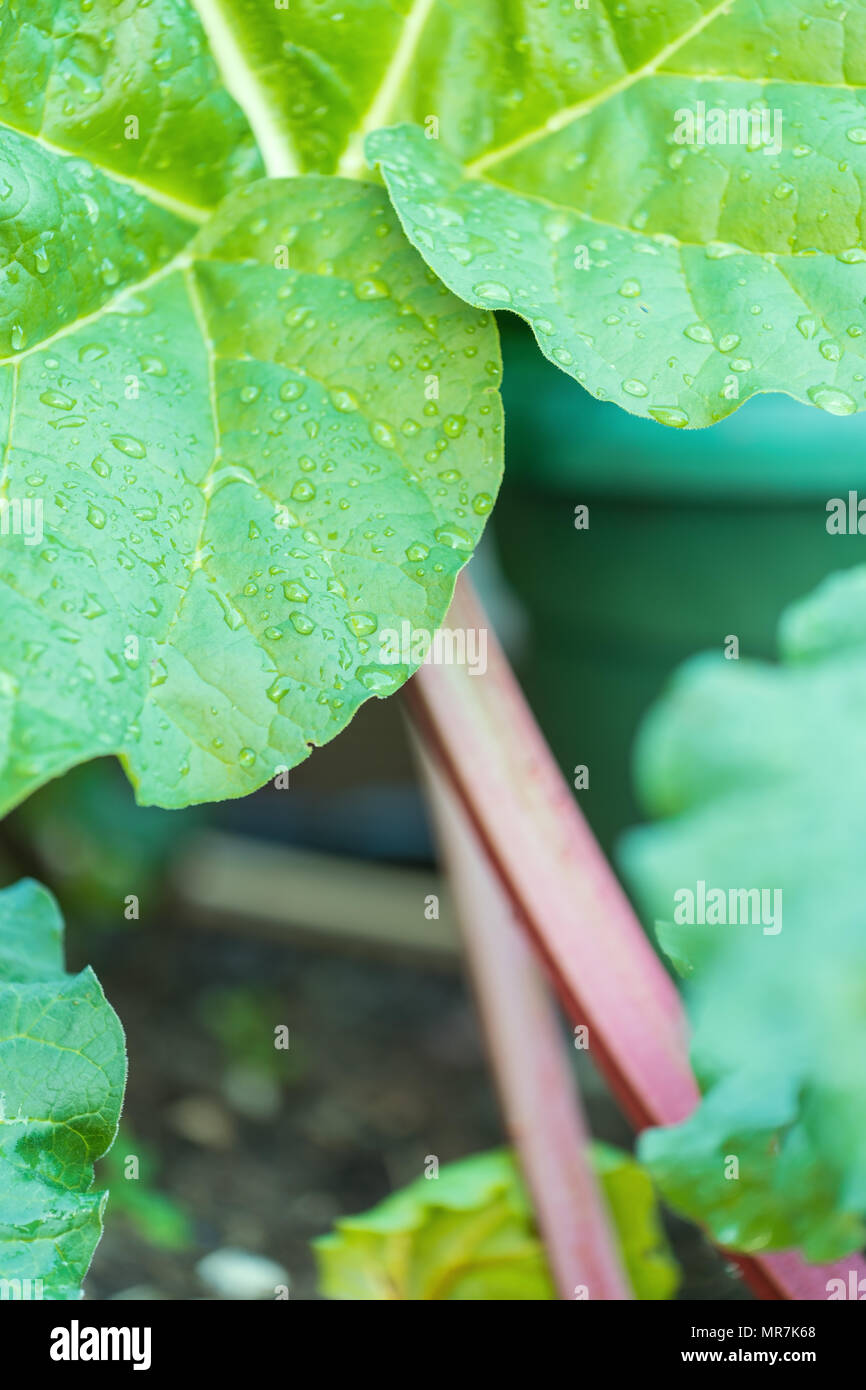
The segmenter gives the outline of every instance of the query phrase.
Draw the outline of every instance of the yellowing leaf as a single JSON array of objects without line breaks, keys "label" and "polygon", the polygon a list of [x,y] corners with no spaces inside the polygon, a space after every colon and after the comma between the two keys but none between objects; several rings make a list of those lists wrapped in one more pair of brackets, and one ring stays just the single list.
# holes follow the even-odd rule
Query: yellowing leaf
[{"label": "yellowing leaf", "polygon": [[[445,1166],[435,1178],[420,1178],[364,1214],[339,1219],[334,1232],[313,1242],[324,1293],[331,1298],[357,1300],[548,1300],[556,1297],[523,1183],[511,1153],[499,1149]],[[606,1145],[593,1145],[592,1154],[621,1244],[623,1260],[638,1299],[666,1299],[674,1296],[679,1274],[661,1230],[650,1180],[631,1157]]]}]

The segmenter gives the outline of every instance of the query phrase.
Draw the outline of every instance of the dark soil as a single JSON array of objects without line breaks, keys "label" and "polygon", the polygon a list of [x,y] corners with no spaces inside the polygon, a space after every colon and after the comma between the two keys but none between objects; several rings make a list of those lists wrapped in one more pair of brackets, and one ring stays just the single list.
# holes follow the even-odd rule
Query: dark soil
[{"label": "dark soil", "polygon": [[[472,1007],[462,978],[453,971],[349,957],[299,946],[277,947],[166,923],[161,929],[136,927],[89,941],[87,951],[127,1031],[131,1068],[124,1123],[155,1160],[154,1185],[184,1207],[192,1220],[193,1246],[180,1252],[155,1248],[132,1228],[126,1214],[110,1216],[85,1289],[88,1298],[105,1299],[134,1289],[144,1296],[184,1300],[212,1297],[196,1276],[195,1263],[207,1252],[226,1245],[265,1254],[289,1270],[292,1299],[318,1298],[309,1241],[340,1215],[365,1209],[420,1173],[427,1153],[445,1163],[502,1142],[503,1136]],[[278,1105],[269,1118],[250,1118],[242,1089],[225,1090],[233,1047],[220,1040],[220,1002],[238,991],[251,992],[260,1002],[263,1040],[281,1023],[290,1028],[291,1049],[277,1054]],[[687,1277],[681,1296],[700,1300],[749,1297],[693,1228],[676,1223],[672,1234]],[[628,1145],[628,1132],[596,1077],[583,1078],[595,1135]],[[73,964],[78,954],[74,932],[69,943]]]}]

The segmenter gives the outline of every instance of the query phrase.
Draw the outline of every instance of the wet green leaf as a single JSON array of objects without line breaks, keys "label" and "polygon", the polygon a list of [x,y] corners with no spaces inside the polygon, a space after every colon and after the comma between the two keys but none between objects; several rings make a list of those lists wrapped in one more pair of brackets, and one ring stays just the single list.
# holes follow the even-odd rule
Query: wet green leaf
[{"label": "wet green leaf", "polygon": [[445,283],[470,303],[514,311],[530,322],[543,352],[596,396],[673,427],[700,427],[726,416],[756,391],[781,390],[837,415],[866,408],[864,352],[866,258],[861,219],[861,188],[866,170],[866,122],[859,91],[866,83],[866,36],[859,7],[784,0],[677,0],[652,7],[634,0],[615,6],[475,1],[428,11],[416,61],[376,120],[390,128],[367,136],[366,153],[382,172],[407,234]]},{"label": "wet green leaf", "polygon": [[261,4],[258,0],[194,0],[227,85],[245,105],[272,175],[288,175],[302,172],[335,173],[351,177],[371,178],[362,147],[366,134],[400,117],[423,122],[428,112],[448,111],[451,127],[460,123],[474,107],[481,114],[485,98],[466,85],[466,62],[477,45],[476,30],[487,34],[502,20],[500,0],[454,4],[438,0],[292,0],[288,3]]},{"label": "wet green leaf", "polygon": [[[57,171],[62,156],[74,157],[65,167],[68,177],[97,201],[107,191],[127,207],[133,204],[132,194],[198,222],[238,183],[262,175],[262,163],[245,117],[223,86],[195,10],[184,0],[7,0],[0,11],[0,134],[3,154],[0,170],[0,233],[15,256],[14,234],[19,216],[33,217],[34,235],[29,242],[21,237],[21,276],[13,282],[8,265],[4,273],[4,306],[10,285],[38,274],[42,286],[48,269],[59,271],[67,258],[51,221],[58,195],[44,171]],[[100,221],[87,199],[68,214],[88,213],[93,227],[94,254],[110,255],[105,238],[118,247],[134,239],[113,223],[118,210],[105,203]]]},{"label": "wet green leaf", "polygon": [[[248,793],[341,731],[363,700],[392,693],[419,663],[390,634],[435,631],[445,615],[456,576],[478,539],[498,488],[502,451],[498,340],[491,316],[466,307],[447,292],[406,242],[382,190],[358,182],[315,178],[256,183],[232,196],[191,242],[187,225],[148,205],[141,217],[163,219],[142,279],[125,293],[110,294],[83,275],[81,313],[53,324],[54,300],[24,295],[21,323],[26,343],[0,370],[0,395],[6,438],[0,572],[4,592],[0,636],[0,810],[74,763],[109,752],[121,757],[142,802],[176,806]],[[68,254],[88,254],[93,232],[67,225],[59,208],[58,236]],[[46,188],[67,177],[69,165],[55,160]],[[149,245],[142,223],[133,258]]]},{"label": "wet green leaf", "polygon": [[[510,1152],[500,1149],[442,1167],[436,1179],[420,1178],[364,1214],[339,1219],[334,1232],[314,1242],[323,1292],[330,1298],[356,1300],[547,1300],[555,1297],[542,1246],[535,1231],[529,1200]],[[674,1296],[679,1274],[661,1230],[650,1181],[635,1160],[607,1145],[593,1145],[592,1154],[620,1240],[623,1259],[638,1299],[666,1299]]]},{"label": "wet green leaf", "polygon": [[[250,792],[341,730],[364,699],[393,692],[419,663],[403,631],[433,633],[445,614],[456,573],[472,552],[497,491],[502,455],[498,345],[493,320],[452,298],[410,248],[380,189],[318,178],[262,183],[257,137],[270,167],[292,173],[291,132],[275,124],[265,102],[277,44],[267,15],[256,6],[270,69],[260,74],[244,43],[251,12],[184,0],[92,0],[85,9],[69,0],[38,0],[0,10],[0,245],[4,291],[0,327],[0,585],[0,813],[60,771],[102,753],[120,756],[142,801],[173,807]],[[273,7],[273,25],[283,26],[287,12]],[[271,90],[287,91],[281,69]]]},{"label": "wet green leaf", "polygon": [[639,1150],[667,1201],[706,1226],[720,1244],[748,1252],[800,1246],[809,1260],[828,1261],[860,1247],[866,1235],[866,1085],[862,1061],[866,1047],[866,935],[863,931],[866,745],[862,712],[866,686],[866,568],[834,576],[784,616],[780,630],[781,666],[706,655],[687,666],[647,722],[638,749],[638,774],[644,801],[661,823],[631,833],[624,846],[623,865],[667,953],[682,974],[693,1034],[692,1059],[703,1094],[701,1105],[683,1125],[646,1134]]},{"label": "wet green leaf", "polygon": [[75,1299],[99,1238],[107,1193],[93,1191],[93,1163],[110,1147],[116,1133],[125,1082],[126,1062],[122,1028],[89,967],[75,976],[63,970],[63,923],[53,897],[31,879],[0,892],[0,1296],[7,1298]]}]

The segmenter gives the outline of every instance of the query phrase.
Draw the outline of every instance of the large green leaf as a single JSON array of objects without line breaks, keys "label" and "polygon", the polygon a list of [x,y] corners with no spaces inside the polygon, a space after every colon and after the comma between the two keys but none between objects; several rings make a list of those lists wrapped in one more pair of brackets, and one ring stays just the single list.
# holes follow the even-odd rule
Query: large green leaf
[{"label": "large green leaf", "polygon": [[[686,998],[693,1029],[692,1057],[704,1099],[684,1125],[646,1134],[640,1152],[668,1201],[708,1226],[719,1243],[746,1252],[800,1246],[808,1258],[824,1261],[849,1253],[866,1238],[866,937],[864,930],[866,814],[862,787],[866,778],[866,569],[860,568],[827,580],[815,595],[789,610],[779,630],[784,664],[777,667],[707,655],[686,667],[647,724],[639,745],[638,770],[644,800],[662,823],[632,833],[624,845],[623,864],[675,965],[687,975]],[[730,921],[731,890],[767,889],[766,911],[747,913],[734,903],[738,926],[713,921],[719,905],[699,911],[699,883],[726,895],[725,916]],[[680,890],[694,893],[694,925],[687,922],[689,903]]]},{"label": "large green leaf", "polygon": [[[108,752],[121,756],[142,801],[172,807],[249,792],[341,730],[364,699],[393,692],[418,663],[379,660],[382,629],[435,631],[446,611],[456,575],[477,541],[498,488],[502,449],[498,342],[491,316],[463,306],[439,284],[405,240],[382,191],[369,184],[316,178],[260,182],[232,196],[190,243],[183,223],[149,205],[133,239],[128,279],[147,276],[126,293],[107,295],[94,276],[49,272],[51,298],[24,290],[19,320],[25,341],[0,372],[5,444],[3,494],[44,506],[44,539],[10,534],[0,540],[0,580],[5,590],[0,621],[0,811],[73,763]],[[93,228],[69,220],[57,204],[65,254],[88,254]],[[71,166],[53,156],[44,187],[56,188]]]},{"label": "large green leaf", "polygon": [[[866,159],[866,26],[862,7],[815,0],[677,0],[655,5],[633,0],[615,6],[460,0],[447,7],[414,6],[426,23],[415,61],[397,79],[376,113],[378,123],[405,122],[367,137],[367,153],[380,167],[408,235],[446,284],[470,303],[515,311],[530,321],[543,352],[600,398],[673,426],[704,426],[725,416],[756,391],[781,390],[838,415],[866,408],[863,305],[866,283],[862,206]],[[699,102],[714,138],[723,123],[728,144],[700,143]],[[315,6],[322,20],[332,7]],[[682,113],[696,117],[691,132]]]},{"label": "large green leaf", "polygon": [[[105,307],[121,292],[164,267],[235,184],[262,175],[262,164],[244,115],[224,89],[197,17],[185,1],[93,0],[85,11],[71,0],[14,0],[0,9],[0,357],[13,357]],[[5,414],[10,409],[14,375],[4,370],[0,393]],[[8,496],[4,454],[3,495]]]},{"label": "large green leaf", "polygon": [[[547,1300],[555,1297],[542,1246],[534,1229],[531,1206],[512,1155],[500,1149],[442,1167],[435,1179],[420,1178],[366,1213],[339,1219],[334,1232],[314,1242],[323,1292],[332,1299],[367,1300]],[[674,1295],[679,1273],[665,1241],[649,1179],[637,1163],[626,1154],[605,1145],[593,1145],[592,1154],[619,1237],[622,1257],[638,1299],[668,1299]]]},{"label": "large green leaf", "polygon": [[[66,311],[75,308],[69,286],[51,276],[37,280],[58,257],[63,263],[69,224],[55,222],[55,203],[65,190],[56,187],[58,155],[81,156],[64,174],[83,190],[94,184],[90,200],[80,197],[67,216],[78,217],[85,210],[96,225],[96,202],[102,215],[92,250],[108,261],[134,236],[111,224],[119,212],[100,195],[119,196],[130,186],[149,200],[198,221],[237,183],[262,174],[261,161],[245,117],[223,87],[197,15],[186,0],[24,0],[8,0],[0,9],[0,134],[3,156],[0,166],[0,221],[5,248],[19,261],[4,270],[4,301],[10,284],[33,280],[49,298],[63,288]],[[16,237],[22,212],[28,215],[31,236]]]},{"label": "large green leaf", "polygon": [[456,573],[472,551],[497,490],[502,452],[496,325],[451,297],[410,249],[380,190],[327,180],[256,183],[263,170],[253,130],[272,168],[295,169],[288,132],[274,121],[243,40],[247,20],[205,0],[197,11],[185,0],[92,0],[85,11],[71,0],[41,0],[0,9],[0,245],[5,263],[0,331],[0,580],[5,590],[0,632],[0,813],[63,769],[104,752],[121,757],[143,801],[172,806],[248,792],[340,731],[363,699],[397,689],[418,661],[381,661],[384,629],[433,631],[444,617]]},{"label": "large green leaf", "polygon": [[449,111],[453,123],[478,103],[478,94],[465,84],[467,49],[477,49],[476,30],[479,24],[489,33],[500,21],[497,2],[451,4],[436,0],[293,0],[284,4],[262,4],[257,0],[195,0],[227,83],[244,103],[273,175],[308,171],[370,178],[363,151],[364,136],[397,117],[422,121],[428,112]]},{"label": "large green leaf", "polygon": [[75,1299],[101,1233],[106,1192],[93,1192],[93,1162],[106,1152],[115,1138],[125,1082],[126,1062],[122,1028],[89,967],[75,976],[63,970],[63,924],[56,903],[45,889],[28,879],[0,893],[0,1282],[3,1297]]}]

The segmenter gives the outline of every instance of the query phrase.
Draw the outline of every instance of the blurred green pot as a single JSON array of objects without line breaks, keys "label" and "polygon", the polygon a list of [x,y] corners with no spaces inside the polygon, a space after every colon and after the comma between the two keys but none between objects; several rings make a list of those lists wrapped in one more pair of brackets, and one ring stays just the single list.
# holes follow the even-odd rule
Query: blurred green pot
[{"label": "blurred green pot", "polygon": [[[631,794],[629,765],[637,724],[677,664],[698,650],[723,648],[728,635],[738,636],[741,658],[772,655],[776,622],[781,610],[831,572],[866,560],[866,535],[829,535],[826,503],[855,489],[866,499],[866,415],[838,418],[780,396],[758,396],[710,431],[674,431],[597,401],[543,358],[528,332],[510,315],[501,322],[505,363],[506,483],[493,518],[503,571],[529,612],[530,632],[519,672],[531,703],[570,782],[578,764],[589,768],[589,788],[576,794],[607,849],[620,831],[640,817]],[[575,530],[575,507],[589,507],[589,529]]]}]

